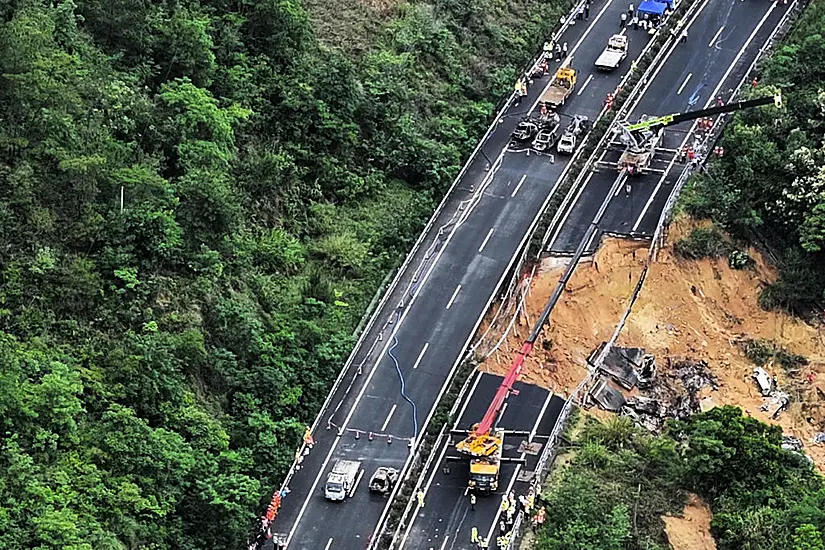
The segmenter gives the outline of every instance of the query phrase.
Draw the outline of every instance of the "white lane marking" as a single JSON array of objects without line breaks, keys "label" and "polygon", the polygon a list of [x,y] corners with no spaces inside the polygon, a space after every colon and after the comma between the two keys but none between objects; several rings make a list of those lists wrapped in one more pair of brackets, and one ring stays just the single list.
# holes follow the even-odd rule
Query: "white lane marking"
[{"label": "white lane marking", "polygon": [[511,197],[515,197],[516,193],[517,194],[525,180],[527,176],[525,173],[521,178],[519,182],[514,190],[511,195]]},{"label": "white lane marking", "polygon": [[449,535],[445,535],[444,541],[441,546],[440,549],[440,550],[444,550],[445,549],[450,537]]},{"label": "white lane marking", "polygon": [[[679,40],[674,40],[669,51],[664,57],[656,69],[650,76],[646,83],[628,111],[628,118],[633,111],[634,111],[645,96],[646,92],[653,83],[661,70],[667,64],[667,60],[671,57],[679,43]],[[685,30],[689,29],[697,19],[709,2],[709,0],[704,0],[703,3],[691,19],[684,27]]]},{"label": "white lane marking", "polygon": [[[340,428],[342,430],[346,427],[357,409],[370,383],[400,328],[427,282],[447,247],[457,233],[457,229],[465,222],[480,201],[475,201],[468,208],[459,222],[448,235],[423,277],[420,283],[416,288],[408,305],[396,323],[380,352]],[[288,547],[311,501],[311,496],[315,491],[325,471],[328,464],[336,450],[342,436],[338,435],[327,454],[302,504],[297,517],[287,538],[286,545]],[[484,189],[495,175],[495,170],[491,170],[483,180],[476,193]],[[492,166],[498,166],[507,152],[507,148],[504,146]],[[443,393],[446,381],[439,392],[439,400]],[[564,170],[569,169],[572,164],[568,163]],[[558,181],[548,200],[558,186]],[[433,415],[434,406],[430,411],[429,416]],[[410,449],[410,457],[414,449]],[[467,345],[472,336],[468,337]],[[538,104],[538,98],[533,108]],[[527,240],[527,234],[523,240]],[[396,484],[396,490],[400,486]]]},{"label": "white lane marking", "polygon": [[583,34],[577,43],[575,44],[570,52],[570,57],[572,60],[572,56],[584,41],[587,37],[596,24],[609,7],[613,0],[609,0],[596,16],[590,25]]},{"label": "white lane marking", "polygon": [[713,47],[719,37],[723,31],[725,27],[726,26],[722,26],[717,32],[711,40],[708,45],[708,47]]},{"label": "white lane marking", "polygon": [[543,405],[540,411],[539,416],[539,421],[535,424],[533,429],[530,433],[528,440],[528,444],[530,442],[535,438],[540,421],[543,417],[550,402],[552,400],[553,394],[552,392],[548,392],[548,396]]},{"label": "white lane marking", "polygon": [[325,550],[329,550],[330,546],[331,547],[333,540],[333,538],[330,538],[327,543],[325,547]]},{"label": "white lane marking", "polygon": [[[552,392],[548,392],[548,396],[541,410],[542,412],[537,418],[531,433],[528,443],[532,442],[533,435],[536,431],[542,419],[543,414],[552,398],[553,394]],[[493,533],[496,529],[501,515],[501,508],[499,505],[490,528],[487,535],[486,540],[491,540]],[[511,492],[514,484],[519,474],[522,464],[517,464],[514,472],[511,478],[507,488],[504,494],[507,495]],[[521,453],[520,459],[524,459],[527,453]]]},{"label": "white lane marking", "polygon": [[413,369],[417,369],[423,357],[429,346],[429,345],[428,341],[423,347],[413,366]]},{"label": "white lane marking", "polygon": [[461,288],[461,287],[460,283],[456,288],[446,307],[446,309],[450,309],[454,302]]},{"label": "white lane marking", "polygon": [[593,74],[590,74],[580,89],[577,93],[577,96],[579,96],[583,93],[585,89],[592,80],[594,78]]},{"label": "white lane marking", "polygon": [[[446,453],[450,446],[450,436],[445,441],[441,452],[437,461],[431,464],[432,470],[428,479],[423,489],[424,494],[426,495],[443,460]],[[477,373],[474,381],[469,391],[464,399],[464,403],[456,418],[453,428],[456,429],[465,412],[470,400],[470,396],[474,395],[478,385],[483,375],[481,373]],[[398,549],[403,549],[406,543],[407,539],[419,514],[415,514],[409,523]]]},{"label": "white lane marking", "polygon": [[676,95],[680,95],[684,89],[688,82],[692,76],[692,73],[689,73],[679,88]]},{"label": "white lane marking", "polygon": [[495,228],[491,227],[490,229],[478,250],[479,253],[481,253],[488,242],[493,233]]},{"label": "white lane marking", "polygon": [[547,247],[548,250],[551,249],[559,235],[566,221],[590,180],[594,176],[595,172],[590,172],[568,208],[560,221],[554,234]]},{"label": "white lane marking", "polygon": [[[774,2],[753,31],[721,79],[705,104],[705,109],[714,101],[719,91],[724,84],[726,79],[748,47],[761,27],[767,19],[771,12],[776,6]],[[644,206],[642,211],[634,224],[632,231],[636,231],[647,213],[662,185],[676,161],[678,153],[670,162]],[[681,150],[690,137],[692,132],[688,132],[677,150]]]},{"label": "white lane marking", "polygon": [[389,413],[381,427],[380,431],[382,431],[383,432],[386,428],[394,413],[397,407],[397,404],[393,404],[393,405]]},{"label": "white lane marking", "polygon": [[349,494],[349,497],[352,498],[352,497],[356,491],[360,482],[363,477],[365,470],[362,468],[359,472],[359,474],[354,484],[352,489]]}]

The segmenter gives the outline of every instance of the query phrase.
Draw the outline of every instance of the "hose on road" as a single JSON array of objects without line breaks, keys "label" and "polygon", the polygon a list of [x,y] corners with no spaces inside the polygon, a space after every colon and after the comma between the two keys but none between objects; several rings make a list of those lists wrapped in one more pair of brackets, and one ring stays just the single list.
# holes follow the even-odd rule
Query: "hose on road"
[{"label": "hose on road", "polygon": [[389,356],[393,361],[396,370],[401,384],[400,393],[403,398],[412,406],[413,416],[414,438],[417,438],[418,432],[418,426],[417,407],[414,401],[413,401],[406,395],[405,381],[397,358],[392,351],[398,346],[398,340],[396,336],[393,336],[393,342],[387,352]]}]

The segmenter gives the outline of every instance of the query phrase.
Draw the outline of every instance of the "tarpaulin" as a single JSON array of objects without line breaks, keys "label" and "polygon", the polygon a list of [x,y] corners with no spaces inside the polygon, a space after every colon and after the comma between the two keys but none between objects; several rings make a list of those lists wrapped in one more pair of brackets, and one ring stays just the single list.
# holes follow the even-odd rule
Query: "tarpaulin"
[{"label": "tarpaulin", "polygon": [[652,0],[645,0],[639,5],[638,10],[641,13],[646,13],[655,15],[659,15],[663,14],[668,4],[667,2],[660,2]]}]

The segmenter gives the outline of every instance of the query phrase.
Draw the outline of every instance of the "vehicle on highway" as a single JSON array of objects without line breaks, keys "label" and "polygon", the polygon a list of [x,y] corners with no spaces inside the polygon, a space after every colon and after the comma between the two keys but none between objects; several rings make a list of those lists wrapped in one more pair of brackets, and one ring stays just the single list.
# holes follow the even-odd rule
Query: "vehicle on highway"
[{"label": "vehicle on highway", "polygon": [[577,74],[576,70],[570,67],[561,67],[556,73],[552,82],[544,92],[540,98],[540,102],[546,105],[548,109],[553,110],[561,106],[574,90],[577,78]]},{"label": "vehicle on highway", "polygon": [[503,443],[505,432],[501,429],[494,431],[494,437],[497,441],[496,447],[492,454],[475,457],[470,460],[470,472],[468,484],[469,488],[476,493],[485,494],[489,494],[497,490],[498,486]]},{"label": "vehicle on highway", "polygon": [[358,481],[362,472],[360,461],[344,460],[338,460],[333,467],[332,471],[328,474],[327,481],[324,488],[325,498],[334,501],[341,501],[354,492]]},{"label": "vehicle on highway", "polygon": [[626,58],[628,50],[628,40],[627,36],[619,34],[614,34],[608,41],[607,46],[597,59],[595,63],[596,69],[607,71],[611,71],[617,68],[622,61]]},{"label": "vehicle on highway", "polygon": [[575,149],[577,142],[579,136],[587,131],[589,124],[589,118],[583,115],[575,115],[559,141],[557,147],[558,152],[564,154],[572,154]]},{"label": "vehicle on highway", "polygon": [[512,139],[517,142],[524,142],[532,140],[537,134],[539,130],[539,126],[537,120],[528,116],[523,118],[518,124],[511,135]]},{"label": "vehicle on highway", "polygon": [[622,153],[617,163],[618,170],[623,171],[630,175],[644,173],[650,164],[666,127],[697,119],[769,104],[773,103],[779,109],[782,105],[781,94],[745,101],[740,101],[691,112],[671,114],[659,117],[650,117],[644,114],[639,121],[632,124],[624,123],[620,124],[617,130],[621,142],[625,145],[625,149]]},{"label": "vehicle on highway", "polygon": [[376,469],[369,481],[369,488],[371,492],[375,492],[383,494],[387,494],[394,486],[397,482],[399,474],[398,469],[387,467],[383,467],[383,466]]}]

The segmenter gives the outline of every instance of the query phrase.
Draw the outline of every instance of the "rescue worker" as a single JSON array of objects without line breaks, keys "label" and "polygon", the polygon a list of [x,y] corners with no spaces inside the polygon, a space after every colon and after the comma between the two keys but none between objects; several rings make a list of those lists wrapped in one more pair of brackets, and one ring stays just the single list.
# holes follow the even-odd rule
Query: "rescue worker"
[{"label": "rescue worker", "polygon": [[584,7],[582,6],[583,7],[579,7],[577,11],[576,18],[581,21],[582,20],[584,19]]},{"label": "rescue worker", "polygon": [[566,58],[568,54],[568,43],[566,42],[564,42],[562,46],[563,57],[565,57]]},{"label": "rescue worker", "polygon": [[758,80],[755,76],[751,82],[752,88],[756,88],[758,84]]},{"label": "rescue worker", "polygon": [[625,13],[623,12],[620,17],[620,28],[624,28],[627,21],[627,13]]},{"label": "rescue worker", "polygon": [[514,87],[515,97],[515,104],[516,106],[520,105],[522,96],[523,98],[522,91],[524,85],[520,77],[516,82]]},{"label": "rescue worker", "polygon": [[638,17],[634,15],[631,20],[631,24],[634,30],[638,30],[639,28],[639,21]]},{"label": "rescue worker", "polygon": [[508,508],[509,503],[508,502],[506,495],[502,495],[501,510],[502,512],[506,512]]},{"label": "rescue worker", "polygon": [[722,146],[717,146],[714,148],[714,152],[717,157],[718,158],[722,158],[724,154],[724,150]]},{"label": "rescue worker", "polygon": [[688,37],[688,33],[687,29],[685,29],[681,32],[680,43],[686,43]]},{"label": "rescue worker", "polygon": [[546,58],[547,58],[551,57],[553,49],[553,44],[549,41],[545,41],[543,45],[543,53],[545,57]]},{"label": "rescue worker", "polygon": [[629,15],[633,15],[634,11],[634,7],[633,3],[630,3],[628,9],[628,13]]},{"label": "rescue worker", "polygon": [[585,19],[588,19],[589,21],[590,9],[590,0],[588,0],[585,4],[584,11],[585,9]]},{"label": "rescue worker", "polygon": [[421,508],[425,507],[424,506],[424,492],[420,490],[417,492],[417,496],[418,506]]},{"label": "rescue worker", "polygon": [[557,43],[555,46],[555,61],[560,63],[562,54],[562,49],[561,45]]},{"label": "rescue worker", "polygon": [[724,101],[723,101],[721,96],[718,96],[716,100],[717,107],[718,106],[724,106]]},{"label": "rescue worker", "polygon": [[476,497],[475,493],[471,493],[470,496],[470,500],[471,510],[475,510],[476,501]]},{"label": "rescue worker", "polygon": [[477,527],[473,526],[471,530],[471,543],[477,544],[479,542],[478,531]]},{"label": "rescue worker", "polygon": [[[543,119],[547,114],[547,108],[546,103],[542,102],[541,104],[540,111],[540,115]],[[472,496],[471,494],[471,498],[472,500]]]},{"label": "rescue worker", "polygon": [[490,548],[489,547],[489,541],[485,538],[482,537],[480,540],[479,544],[479,548],[484,549]]}]

